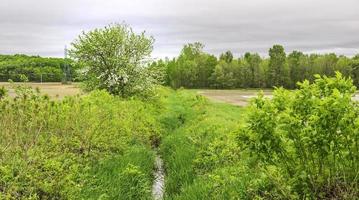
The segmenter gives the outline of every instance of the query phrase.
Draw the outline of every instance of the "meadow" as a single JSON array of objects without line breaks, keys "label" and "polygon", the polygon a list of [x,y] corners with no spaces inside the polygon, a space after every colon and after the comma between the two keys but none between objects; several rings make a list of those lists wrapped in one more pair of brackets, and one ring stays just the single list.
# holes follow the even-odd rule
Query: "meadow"
[{"label": "meadow", "polygon": [[[103,28],[82,33],[71,45],[70,55],[73,60],[32,57],[22,55],[0,56],[1,79],[10,83],[0,83],[0,199],[18,200],[69,199],[129,200],[166,199],[170,200],[235,199],[292,199],[296,200],[333,199],[356,200],[359,195],[359,106],[357,93],[359,56],[350,58],[333,54],[323,55],[308,55],[295,51],[287,56],[282,46],[276,44],[269,50],[269,58],[262,58],[257,54],[246,53],[242,58],[234,58],[229,50],[218,58],[203,51],[204,46],[200,43],[186,44],[177,59],[150,62],[154,38],[143,33],[137,34],[127,24],[112,24]],[[80,81],[72,84],[48,83],[30,83],[30,81],[44,81]],[[48,72],[57,76],[43,76]],[[76,68],[69,69],[70,64]]]},{"label": "meadow", "polygon": [[[175,198],[178,194],[182,187],[193,182],[197,173],[194,167],[200,164],[210,168],[198,160],[204,152],[200,153],[197,158],[194,153],[203,148],[217,138],[217,132],[223,134],[237,126],[237,122],[242,121],[242,108],[224,104],[210,103],[206,98],[188,90],[174,91],[167,88],[158,88],[158,96],[150,101],[134,100],[124,100],[110,95],[104,91],[96,91],[84,96],[66,96],[60,99],[52,98],[47,95],[45,91],[41,92],[30,87],[38,85],[29,83],[12,85],[16,94],[11,97],[4,97],[0,102],[2,108],[0,122],[2,140],[1,141],[0,199],[151,199],[151,186],[154,180],[155,160],[156,151],[165,162],[165,198]],[[204,129],[199,134],[192,133],[197,138],[195,143],[189,139],[188,130]],[[202,139],[207,138],[207,142],[203,142],[200,147],[196,147]],[[207,136],[206,129],[215,131]],[[234,116],[227,116],[229,110]],[[227,141],[231,141],[229,136],[225,136]],[[65,90],[60,92],[68,94]],[[221,119],[221,124],[216,120]],[[189,127],[195,125],[199,127]]]},{"label": "meadow", "polygon": [[155,118],[157,113],[155,104],[147,103],[137,100],[120,100],[103,91],[93,92],[85,96],[68,96],[60,100],[54,100],[25,85],[20,85],[15,88],[16,98],[4,97],[0,100],[1,108],[0,125],[1,129],[0,186],[0,199],[151,199],[150,191],[154,158],[154,152],[151,147],[159,136],[162,128]]},{"label": "meadow", "polygon": [[[66,96],[60,99],[54,99],[26,85],[15,84],[16,97],[5,96],[0,101],[1,112],[0,119],[1,136],[0,149],[0,199],[153,199],[151,191],[154,178],[156,154],[162,159],[164,164],[164,199],[355,199],[358,195],[358,141],[356,121],[359,117],[358,106],[352,99],[355,89],[348,80],[339,77],[319,79],[317,83],[304,85],[301,89],[294,91],[279,89],[273,91],[271,100],[263,94],[252,100],[249,106],[239,106],[213,101],[195,91],[180,89],[176,91],[165,87],[157,87],[155,96],[149,99],[132,98],[125,99],[111,95],[104,91],[94,91],[85,95]],[[308,125],[300,127],[304,119]],[[341,135],[326,134],[335,132]]]}]

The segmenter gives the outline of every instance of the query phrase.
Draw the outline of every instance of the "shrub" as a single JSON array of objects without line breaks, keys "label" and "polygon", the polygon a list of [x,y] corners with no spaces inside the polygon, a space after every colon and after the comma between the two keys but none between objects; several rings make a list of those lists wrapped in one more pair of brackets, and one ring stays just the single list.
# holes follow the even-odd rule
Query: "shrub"
[{"label": "shrub", "polygon": [[247,129],[239,135],[241,143],[258,161],[266,169],[270,166],[274,166],[284,172],[295,192],[299,195],[300,199],[306,198],[315,199],[354,199],[358,195],[358,178],[359,160],[358,146],[359,140],[358,130],[359,108],[357,103],[351,99],[356,90],[351,79],[344,78],[338,73],[332,78],[316,76],[316,80],[312,84],[307,81],[299,84],[299,89],[295,91],[289,91],[282,89],[276,89],[272,100],[265,98],[261,95],[252,102]]},{"label": "shrub", "polygon": [[[0,101],[0,199],[94,199],[110,197],[121,194],[114,192],[106,193],[102,196],[95,192],[85,189],[92,183],[99,183],[101,191],[117,191],[115,185],[126,186],[126,197],[136,198],[140,193],[144,199],[150,197],[147,191],[152,180],[152,171],[154,163],[154,154],[151,149],[151,138],[161,135],[161,127],[157,120],[157,108],[150,102],[145,102],[138,100],[122,100],[104,91],[95,91],[83,97],[68,97],[60,101],[52,101],[46,96],[41,96],[38,92],[26,87],[16,87],[16,98],[6,98]],[[101,175],[94,172],[97,165],[108,166],[99,169],[104,171]],[[106,177],[118,177],[113,179],[106,179]],[[127,191],[131,187],[138,189]],[[126,179],[131,178],[132,182]]]},{"label": "shrub", "polygon": [[7,91],[4,86],[0,88],[0,100],[4,98],[7,94]]}]

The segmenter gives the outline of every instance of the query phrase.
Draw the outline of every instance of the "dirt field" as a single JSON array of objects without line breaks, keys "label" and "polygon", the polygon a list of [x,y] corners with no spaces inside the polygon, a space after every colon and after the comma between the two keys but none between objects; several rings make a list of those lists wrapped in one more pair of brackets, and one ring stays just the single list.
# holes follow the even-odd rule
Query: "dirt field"
[{"label": "dirt field", "polygon": [[[242,89],[234,90],[209,90],[193,90],[200,94],[205,96],[211,100],[218,102],[228,103],[234,105],[243,106],[247,106],[251,98],[256,97],[260,90],[246,90]],[[25,84],[35,89],[37,87],[40,89],[41,93],[49,95],[53,99],[61,99],[66,96],[71,96],[79,94],[83,94],[82,93],[77,82],[70,85],[64,85],[60,83],[27,83]],[[9,83],[5,82],[0,82],[0,87],[5,86],[9,91],[9,95],[13,97],[15,96],[14,91]],[[263,90],[264,96],[271,98],[273,90]],[[359,101],[359,90],[353,98],[353,100]],[[21,83],[13,83],[17,85]]]},{"label": "dirt field", "polygon": [[[24,83],[26,84],[25,85],[29,86],[35,89],[35,88],[39,88],[41,92],[41,93],[49,95],[51,98],[56,99],[61,99],[66,96],[70,96],[74,95],[81,94],[81,91],[77,84],[74,83],[70,85],[64,85],[61,83]],[[0,87],[5,86],[9,91],[9,96],[15,96],[14,90],[10,84],[6,82],[0,82]],[[13,83],[18,86],[20,83]]]},{"label": "dirt field", "polygon": [[[222,102],[240,106],[247,106],[251,98],[256,97],[258,93],[261,90],[244,90],[240,89],[242,90],[196,90],[199,94],[203,95],[212,100],[218,102]],[[272,96],[272,90],[263,90],[264,95],[267,97],[271,98]],[[353,100],[358,101],[359,101],[359,91],[357,91],[356,95],[352,98]]]},{"label": "dirt field", "polygon": [[[240,106],[244,106],[248,105],[250,99],[257,96],[257,95],[260,90],[197,90],[199,94],[203,95],[210,99],[214,101],[227,103]],[[265,96],[270,97],[272,96],[272,90],[264,90],[263,92]]]}]

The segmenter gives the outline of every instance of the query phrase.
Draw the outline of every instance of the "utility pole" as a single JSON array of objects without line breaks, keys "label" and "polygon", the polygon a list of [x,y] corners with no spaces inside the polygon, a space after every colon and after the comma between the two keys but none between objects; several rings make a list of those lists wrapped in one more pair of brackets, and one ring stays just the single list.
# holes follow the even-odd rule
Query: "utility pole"
[{"label": "utility pole", "polygon": [[64,83],[67,84],[68,82],[69,80],[70,82],[70,68],[67,62],[68,50],[66,45],[65,44],[64,53]]}]

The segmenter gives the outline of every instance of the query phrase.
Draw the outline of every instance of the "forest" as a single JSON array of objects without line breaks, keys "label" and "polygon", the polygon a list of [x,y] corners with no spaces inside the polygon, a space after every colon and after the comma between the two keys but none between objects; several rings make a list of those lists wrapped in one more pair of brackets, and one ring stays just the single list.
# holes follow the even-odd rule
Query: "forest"
[{"label": "forest", "polygon": [[64,81],[66,72],[67,72],[66,63],[69,67],[69,74],[72,74],[72,77],[69,77],[69,80],[72,79],[76,80],[76,71],[77,67],[71,59],[66,60],[61,58],[45,58],[38,56],[16,55],[0,55],[0,82],[6,82],[10,79],[13,81],[21,81],[20,74],[26,76],[29,81],[36,82],[59,82]]},{"label": "forest", "polygon": [[[353,78],[354,85],[359,86],[359,55],[349,57],[332,53],[328,54],[305,54],[299,51],[294,51],[287,54],[283,46],[279,45],[274,45],[269,49],[268,56],[264,57],[256,53],[245,53],[241,58],[234,58],[233,54],[229,51],[222,53],[218,58],[214,55],[204,52],[204,44],[198,43],[186,44],[181,51],[179,56],[172,59],[168,58],[150,62],[147,67],[155,72],[160,77],[162,84],[176,89],[181,87],[188,88],[203,88],[224,89],[247,88],[265,88],[282,87],[290,89],[298,88],[295,83],[306,80],[313,81],[315,74],[330,76],[334,76],[336,71],[341,72],[344,76]],[[20,74],[25,75],[31,82],[59,82],[63,81],[66,73],[65,65],[65,60],[60,58],[44,58],[37,56],[15,55],[0,55],[0,81],[7,81],[10,79],[14,81],[20,81]],[[83,80],[80,66],[71,59],[67,59],[66,62],[69,66],[69,75],[68,79],[72,81],[79,81]]]},{"label": "forest", "polygon": [[284,47],[280,45],[274,45],[270,48],[266,57],[262,57],[257,53],[246,52],[241,58],[234,58],[233,54],[229,51],[222,53],[218,58],[214,55],[204,52],[204,45],[200,43],[192,43],[184,46],[179,56],[172,59],[159,60],[151,64],[151,67],[164,72],[164,80],[165,84],[174,88],[206,88],[223,89],[246,88],[265,88],[282,87],[290,89],[297,88],[296,82],[306,80],[313,81],[315,74],[330,76],[335,75],[335,71],[341,72],[344,76],[352,78],[356,86],[359,86],[359,54],[353,57],[339,56],[333,53],[329,54],[305,54],[299,51],[294,51],[288,54],[285,51]]}]

